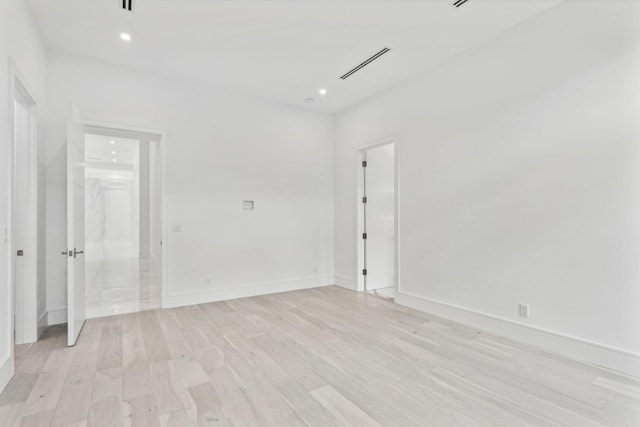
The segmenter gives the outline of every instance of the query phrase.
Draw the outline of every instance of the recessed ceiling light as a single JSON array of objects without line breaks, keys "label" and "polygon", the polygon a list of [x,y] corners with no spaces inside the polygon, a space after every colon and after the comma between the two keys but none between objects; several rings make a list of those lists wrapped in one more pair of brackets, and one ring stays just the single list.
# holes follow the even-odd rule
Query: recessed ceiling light
[{"label": "recessed ceiling light", "polygon": [[123,33],[120,34],[120,38],[124,41],[131,41],[131,35],[128,33],[123,32]]},{"label": "recessed ceiling light", "polygon": [[114,155],[117,153],[114,151],[112,151],[112,154]]},{"label": "recessed ceiling light", "polygon": [[323,96],[327,94],[327,89],[323,88],[319,89],[319,94]]},{"label": "recessed ceiling light", "polygon": [[110,143],[111,144],[115,144],[115,141],[111,140]]},{"label": "recessed ceiling light", "polygon": [[111,161],[115,162],[118,160],[114,159]]}]

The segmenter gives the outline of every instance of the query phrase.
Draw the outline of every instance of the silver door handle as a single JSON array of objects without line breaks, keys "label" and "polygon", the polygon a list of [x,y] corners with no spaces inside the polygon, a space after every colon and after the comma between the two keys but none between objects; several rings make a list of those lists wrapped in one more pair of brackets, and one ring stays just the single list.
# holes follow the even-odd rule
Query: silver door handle
[{"label": "silver door handle", "polygon": [[84,252],[85,251],[81,251],[75,250],[74,255],[73,254],[74,258],[79,254],[83,254]]}]

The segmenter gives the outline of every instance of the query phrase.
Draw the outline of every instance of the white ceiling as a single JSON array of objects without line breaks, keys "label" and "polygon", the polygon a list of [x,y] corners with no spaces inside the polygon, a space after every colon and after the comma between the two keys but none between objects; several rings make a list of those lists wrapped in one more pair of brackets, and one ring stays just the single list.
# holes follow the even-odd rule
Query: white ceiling
[{"label": "white ceiling", "polygon": [[108,169],[120,169],[123,171],[138,168],[139,150],[139,140],[118,137],[88,134],[85,135],[85,160],[88,166],[93,168]]},{"label": "white ceiling", "polygon": [[[328,112],[338,111],[420,72],[437,63],[487,39],[557,4],[562,0],[469,0],[462,8],[453,8],[451,0],[378,1],[338,0],[313,1],[305,0],[274,1],[162,0],[134,0],[135,10],[133,14],[121,10],[122,0],[28,0],[46,43],[51,49],[109,62],[213,84],[237,91]],[[343,82],[338,77],[384,47],[393,50]],[[126,43],[119,39],[120,32],[130,32],[133,41]],[[328,95],[321,97],[317,92],[320,87],[328,89]],[[310,106],[303,101],[309,96],[316,99]]]}]

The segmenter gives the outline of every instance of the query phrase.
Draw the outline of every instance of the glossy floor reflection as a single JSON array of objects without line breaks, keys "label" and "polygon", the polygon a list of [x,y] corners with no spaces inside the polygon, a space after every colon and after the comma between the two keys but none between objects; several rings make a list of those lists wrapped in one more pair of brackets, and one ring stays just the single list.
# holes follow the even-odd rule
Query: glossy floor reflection
[{"label": "glossy floor reflection", "polygon": [[86,252],[86,314],[88,318],[107,316],[115,314],[128,313],[159,308],[161,304],[161,277],[159,264],[147,257],[138,257],[130,243],[105,243],[101,244],[88,245]]}]

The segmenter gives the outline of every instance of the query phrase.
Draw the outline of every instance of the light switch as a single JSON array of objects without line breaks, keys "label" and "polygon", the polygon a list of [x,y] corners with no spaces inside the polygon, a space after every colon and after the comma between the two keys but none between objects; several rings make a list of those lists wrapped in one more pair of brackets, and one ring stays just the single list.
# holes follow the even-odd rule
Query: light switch
[{"label": "light switch", "polygon": [[243,200],[243,209],[246,210],[254,210],[254,201],[249,201],[245,200],[244,202]]},{"label": "light switch", "polygon": [[174,224],[172,228],[173,232],[180,233],[178,232],[182,232],[182,230],[181,225],[177,224]]}]

